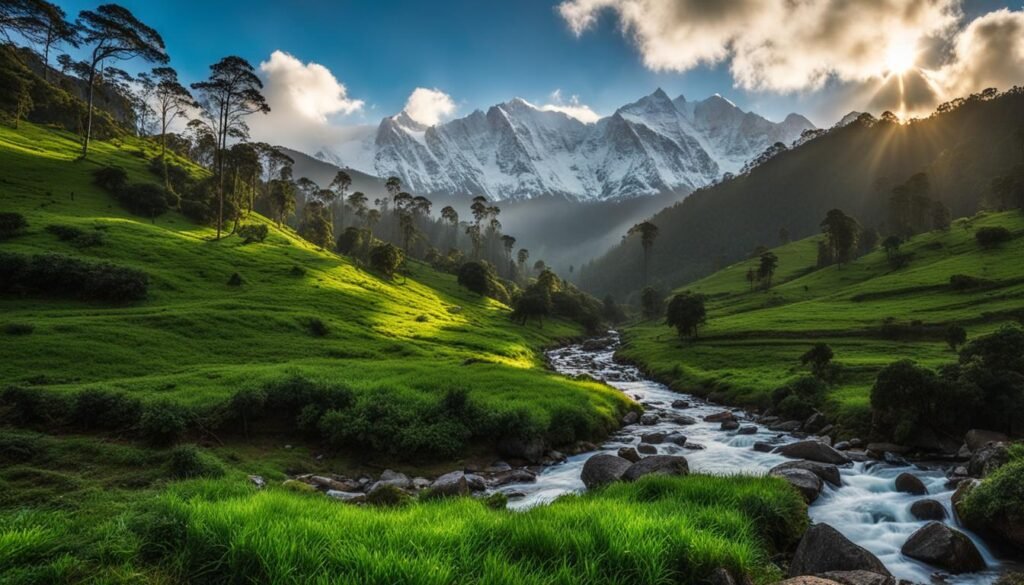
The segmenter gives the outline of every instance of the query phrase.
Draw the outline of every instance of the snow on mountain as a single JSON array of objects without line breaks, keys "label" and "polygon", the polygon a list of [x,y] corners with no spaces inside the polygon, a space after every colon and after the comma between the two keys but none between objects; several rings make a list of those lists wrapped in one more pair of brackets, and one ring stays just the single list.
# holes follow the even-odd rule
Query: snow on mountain
[{"label": "snow on mountain", "polygon": [[384,119],[372,134],[368,129],[353,133],[347,141],[316,153],[318,159],[381,176],[398,176],[410,191],[423,194],[484,195],[493,200],[518,200],[553,194],[575,200],[608,200],[656,194],[676,190],[694,190],[738,169],[776,142],[791,143],[805,130],[815,128],[807,119],[794,113],[778,124],[742,110],[718,95],[691,103],[681,96],[673,100],[659,89],[652,94],[618,109],[614,114],[589,125],[560,112],[541,109],[520,98],[433,127],[419,123],[404,112]]}]

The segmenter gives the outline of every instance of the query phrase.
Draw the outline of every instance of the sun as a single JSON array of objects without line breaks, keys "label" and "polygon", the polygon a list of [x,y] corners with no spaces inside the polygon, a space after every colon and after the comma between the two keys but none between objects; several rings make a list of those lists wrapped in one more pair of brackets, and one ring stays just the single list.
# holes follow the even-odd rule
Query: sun
[{"label": "sun", "polygon": [[890,74],[902,75],[915,67],[917,56],[917,50],[913,43],[904,41],[896,41],[891,44],[886,53],[886,66]]}]

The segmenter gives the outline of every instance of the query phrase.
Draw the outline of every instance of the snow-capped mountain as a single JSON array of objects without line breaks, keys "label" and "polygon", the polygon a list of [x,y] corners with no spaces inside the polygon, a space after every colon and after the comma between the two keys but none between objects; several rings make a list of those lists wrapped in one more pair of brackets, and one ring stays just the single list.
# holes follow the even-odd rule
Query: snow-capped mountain
[{"label": "snow-capped mountain", "polygon": [[398,176],[409,191],[427,194],[484,195],[493,200],[517,200],[552,194],[575,200],[609,200],[682,190],[689,191],[710,184],[727,172],[737,173],[743,165],[776,142],[791,143],[805,130],[815,128],[806,118],[792,113],[781,124],[772,122],[756,114],[745,112],[718,95],[691,103],[681,96],[672,101],[661,89],[619,109],[613,114],[589,125],[558,111],[543,110],[519,98],[445,123],[427,127],[404,112],[383,119],[374,133],[367,129],[352,133],[350,139],[315,153],[318,159],[383,177]]}]

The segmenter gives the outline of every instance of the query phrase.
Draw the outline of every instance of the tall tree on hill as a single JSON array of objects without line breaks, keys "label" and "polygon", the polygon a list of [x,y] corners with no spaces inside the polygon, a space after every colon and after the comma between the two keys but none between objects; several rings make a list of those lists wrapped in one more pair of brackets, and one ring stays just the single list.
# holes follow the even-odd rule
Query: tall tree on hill
[{"label": "tall tree on hill", "polygon": [[639,234],[643,253],[642,276],[642,284],[644,288],[648,285],[648,274],[650,258],[654,243],[658,235],[658,228],[652,223],[648,221],[644,221],[631,227],[626,235],[631,236]]},{"label": "tall tree on hill", "polygon": [[295,209],[295,191],[294,184],[283,176],[280,176],[270,181],[269,190],[271,206],[274,212],[276,222],[279,227]]},{"label": "tall tree on hill", "polygon": [[94,111],[94,98],[97,74],[101,70],[104,63],[117,60],[129,60],[137,57],[149,62],[164,64],[168,62],[164,41],[157,31],[141,22],[127,9],[115,4],[103,4],[94,11],[82,11],[79,16],[78,25],[83,43],[92,47],[87,82],[87,119],[83,144],[82,157],[87,158],[90,144]]},{"label": "tall tree on hill", "polygon": [[517,253],[517,260],[519,267],[519,271],[521,275],[521,278],[526,278],[526,266],[530,255],[528,250],[522,247]]},{"label": "tall tree on hill", "polygon": [[852,252],[856,246],[861,228],[856,220],[838,209],[833,209],[828,212],[825,218],[821,223],[822,230],[826,237],[829,247],[837,266],[841,269],[842,264],[850,259]]},{"label": "tall tree on hill", "polygon": [[[339,170],[330,184],[329,187],[335,194],[338,201],[340,201],[341,213],[340,224],[344,225],[344,219],[346,196],[348,190],[352,184],[352,179],[349,173],[344,170]],[[334,222],[333,211],[333,206],[331,209],[331,217],[332,223]]]},{"label": "tall tree on hill", "polygon": [[758,277],[765,282],[765,290],[771,288],[773,276],[777,268],[779,261],[778,257],[773,252],[767,252],[760,256],[760,261],[758,269]]},{"label": "tall tree on hill", "polygon": [[348,196],[347,201],[349,205],[354,211],[355,216],[365,222],[367,211],[368,199],[365,194],[359,191],[357,191]]},{"label": "tall tree on hill", "polygon": [[248,128],[244,118],[257,113],[269,114],[270,108],[261,92],[263,85],[250,63],[241,57],[229,56],[210,66],[211,73],[209,79],[191,85],[192,89],[198,92],[201,111],[207,125],[216,138],[215,171],[218,176],[218,198],[217,239],[220,239],[223,222],[224,192],[224,156],[229,139],[248,139]]},{"label": "tall tree on hill", "polygon": [[441,218],[450,225],[449,243],[448,248],[451,249],[457,246],[458,235],[457,230],[458,230],[459,216],[456,210],[451,206],[445,206],[441,211]]},{"label": "tall tree on hill", "polygon": [[170,188],[167,158],[167,135],[171,125],[177,118],[187,118],[189,109],[196,106],[195,102],[190,93],[179,81],[175,70],[169,67],[158,67],[153,70],[152,74],[156,84],[154,92],[154,99],[159,120],[160,133],[161,159],[165,184],[165,188]]},{"label": "tall tree on hill", "polygon": [[507,276],[511,277],[514,271],[513,256],[513,252],[516,241],[515,237],[506,234],[501,236],[502,243],[505,254],[505,263]]},{"label": "tall tree on hill", "polygon": [[44,6],[44,13],[45,27],[43,31],[41,42],[44,65],[43,77],[45,81],[49,82],[49,75],[50,51],[66,44],[77,49],[80,45],[79,29],[74,24],[67,20],[67,15],[63,9],[48,2],[37,0],[38,4]]}]

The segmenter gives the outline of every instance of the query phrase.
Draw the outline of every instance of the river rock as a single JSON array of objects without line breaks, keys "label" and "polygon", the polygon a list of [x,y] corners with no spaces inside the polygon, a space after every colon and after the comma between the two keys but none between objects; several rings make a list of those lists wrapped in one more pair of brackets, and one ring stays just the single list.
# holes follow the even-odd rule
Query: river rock
[{"label": "river rock", "polygon": [[633,481],[647,475],[686,475],[689,473],[688,462],[684,457],[667,455],[656,455],[644,458],[633,464],[622,474],[621,478],[626,481]]},{"label": "river rock", "polygon": [[836,450],[841,451],[845,451],[850,450],[851,446],[849,441],[839,441],[833,446]]},{"label": "river rock", "polygon": [[686,445],[687,441],[687,436],[683,434],[678,432],[674,432],[667,435],[664,440],[666,443],[670,443],[681,447]]},{"label": "river rock", "polygon": [[854,571],[831,571],[821,574],[821,577],[838,583],[842,585],[897,585],[897,581],[893,576],[888,576],[865,570],[856,570]]},{"label": "river rock", "polygon": [[699,443],[693,442],[688,441],[684,446],[685,449],[690,450],[702,450],[706,449],[705,445]]},{"label": "river rock", "polygon": [[739,427],[737,434],[742,435],[752,435],[758,433],[758,428],[753,425],[747,425]]},{"label": "river rock", "polygon": [[811,574],[819,574],[831,571],[843,571],[864,570],[891,577],[891,574],[877,557],[865,549],[852,542],[828,524],[815,524],[806,531],[797,548],[789,568],[789,576],[797,576]]},{"label": "river rock", "polygon": [[636,446],[636,450],[641,454],[650,455],[657,454],[657,449],[654,445],[646,443],[642,443]]},{"label": "river rock", "polygon": [[663,431],[656,431],[658,432],[646,433],[641,435],[641,443],[656,444],[660,444],[664,442],[667,435],[667,433]]},{"label": "river rock", "polygon": [[326,495],[331,498],[342,502],[355,504],[364,502],[366,499],[366,494],[359,492],[349,492],[337,490],[327,490]]},{"label": "river rock", "polygon": [[786,469],[774,469],[769,472],[769,475],[782,478],[799,491],[804,500],[809,504],[816,500],[819,496],[823,487],[823,483],[820,477],[811,472],[804,469],[792,468]]},{"label": "river rock", "polygon": [[690,403],[688,401],[679,399],[680,400],[675,400],[671,403],[671,407],[675,409],[686,409],[690,407]]},{"label": "river rock", "polygon": [[630,411],[623,417],[621,422],[623,426],[627,426],[635,424],[639,421],[640,415],[635,411]]},{"label": "river rock", "polygon": [[682,415],[674,415],[669,419],[676,424],[687,426],[697,424],[698,421],[694,418],[690,416]]},{"label": "river rock", "polygon": [[635,464],[623,458],[607,454],[598,454],[589,458],[585,463],[582,470],[581,478],[587,488],[592,489],[618,481],[629,468]]},{"label": "river rock", "polygon": [[413,488],[419,490],[425,489],[430,487],[432,481],[426,478],[422,477],[413,477],[412,482]]},{"label": "river rock", "polygon": [[727,431],[735,430],[740,427],[740,423],[735,420],[726,420],[721,422],[720,426],[720,430]]},{"label": "river rock", "polygon": [[640,460],[641,458],[639,454],[635,448],[631,447],[622,447],[617,451],[617,455],[622,458],[634,463]]},{"label": "river rock", "polygon": [[837,465],[850,463],[849,457],[829,446],[818,441],[810,440],[805,440],[780,446],[774,450],[787,457],[803,459],[825,463],[835,464]]},{"label": "river rock", "polygon": [[924,521],[942,521],[947,517],[946,508],[939,502],[932,499],[921,499],[913,503],[910,508],[910,512],[916,519]]},{"label": "river rock", "polygon": [[498,452],[505,457],[519,459],[536,464],[542,461],[545,450],[544,442],[540,438],[528,439],[523,439],[515,437],[507,437],[500,440],[497,445]]},{"label": "river rock", "polygon": [[909,473],[903,472],[895,479],[895,488],[898,492],[916,495],[924,495],[929,492],[923,482],[917,477]]},{"label": "river rock", "polygon": [[984,570],[986,565],[981,555],[971,540],[964,534],[940,522],[930,522],[925,526],[913,533],[902,547],[900,552],[909,557],[946,570],[955,574]]},{"label": "river rock", "polygon": [[430,487],[433,493],[437,495],[452,496],[463,496],[469,494],[470,490],[469,484],[466,475],[463,471],[454,471],[443,475],[434,480]]},{"label": "river rock", "polygon": [[772,444],[767,442],[760,441],[753,443],[752,449],[757,452],[768,453],[772,451],[776,447]]},{"label": "river rock", "polygon": [[489,481],[490,486],[494,487],[498,487],[509,484],[518,483],[531,483],[536,481],[536,474],[526,469],[511,469],[511,470],[500,472],[492,475]]},{"label": "river rock", "polygon": [[722,411],[720,412],[705,416],[703,420],[706,422],[719,422],[735,420],[735,416],[733,412],[729,411]]},{"label": "river rock", "polygon": [[465,478],[470,491],[476,492],[485,491],[487,488],[487,483],[484,477],[476,474],[466,473]]},{"label": "river rock", "polygon": [[1008,441],[1008,437],[1004,434],[999,432],[979,429],[972,429],[966,433],[964,440],[969,450],[973,452],[987,446],[991,443],[1004,443]]},{"label": "river rock", "polygon": [[800,469],[811,472],[823,480],[837,487],[841,487],[841,473],[836,465],[811,461],[788,461],[780,464],[772,468],[769,472],[770,473],[787,469]]},{"label": "river rock", "polygon": [[656,424],[660,421],[660,417],[657,415],[652,413],[648,413],[641,416],[640,421],[641,424],[647,426],[651,426]]},{"label": "river rock", "polygon": [[1009,462],[1010,459],[1007,445],[998,443],[983,447],[973,452],[968,465],[969,474],[974,477],[981,478],[986,477],[994,471]]},{"label": "river rock", "polygon": [[[354,491],[358,490],[359,486],[357,482],[341,481],[328,477],[315,475],[307,477],[306,481],[315,486],[324,490],[347,491]],[[392,479],[400,480],[400,477],[393,477]],[[401,485],[396,487],[402,487]]]}]

